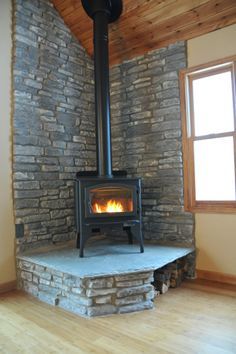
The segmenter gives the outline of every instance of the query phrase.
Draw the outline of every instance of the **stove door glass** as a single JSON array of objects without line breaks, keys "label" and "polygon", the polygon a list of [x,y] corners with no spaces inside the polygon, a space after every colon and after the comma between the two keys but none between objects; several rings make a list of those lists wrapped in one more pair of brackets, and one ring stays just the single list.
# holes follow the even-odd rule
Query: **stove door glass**
[{"label": "stove door glass", "polygon": [[129,188],[129,186],[112,186],[102,185],[104,186],[99,186],[95,188],[91,188],[89,192],[89,206],[91,214],[116,213],[128,213],[133,212],[134,208],[133,199],[133,188]]}]

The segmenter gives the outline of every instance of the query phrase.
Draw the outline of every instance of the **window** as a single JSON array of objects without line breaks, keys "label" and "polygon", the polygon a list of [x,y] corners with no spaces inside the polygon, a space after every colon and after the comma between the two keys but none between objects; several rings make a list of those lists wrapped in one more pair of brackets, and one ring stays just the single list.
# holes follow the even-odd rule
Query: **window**
[{"label": "window", "polygon": [[181,92],[183,143],[184,167],[185,209],[192,211],[236,212],[236,141],[235,72],[236,57],[230,59],[198,68],[183,70],[180,75],[181,85]]}]

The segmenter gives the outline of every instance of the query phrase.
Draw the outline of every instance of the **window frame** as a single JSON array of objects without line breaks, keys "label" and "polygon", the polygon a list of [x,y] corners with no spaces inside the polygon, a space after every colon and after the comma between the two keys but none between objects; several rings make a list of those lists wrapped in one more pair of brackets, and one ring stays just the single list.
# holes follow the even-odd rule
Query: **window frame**
[{"label": "window frame", "polygon": [[[182,122],[182,133],[183,155],[184,185],[184,205],[186,211],[196,212],[231,213],[236,213],[236,201],[198,201],[195,197],[195,183],[194,160],[194,141],[199,140],[213,139],[214,138],[232,136],[234,143],[235,182],[236,185],[236,56],[233,56],[190,68],[181,70],[179,75],[180,83],[181,116]],[[230,132],[219,133],[215,134],[209,134],[195,137],[194,128],[193,95],[189,92],[193,93],[192,84],[194,79],[219,73],[229,71],[229,67],[232,73],[233,104],[234,118],[234,130]]]}]

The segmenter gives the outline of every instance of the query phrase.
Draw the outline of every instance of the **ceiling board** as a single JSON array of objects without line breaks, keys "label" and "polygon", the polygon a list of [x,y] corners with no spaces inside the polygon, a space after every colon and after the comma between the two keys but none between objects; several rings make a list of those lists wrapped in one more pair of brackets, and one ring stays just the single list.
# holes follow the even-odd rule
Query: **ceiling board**
[{"label": "ceiling board", "polygon": [[[180,40],[187,40],[229,25],[236,23],[236,0],[123,0],[123,12],[119,20],[109,26],[110,48],[110,64],[113,65],[145,53],[151,50],[162,47]],[[84,11],[80,0],[51,0],[67,25],[85,48],[90,55],[93,55],[92,28],[92,20],[88,17]]]}]

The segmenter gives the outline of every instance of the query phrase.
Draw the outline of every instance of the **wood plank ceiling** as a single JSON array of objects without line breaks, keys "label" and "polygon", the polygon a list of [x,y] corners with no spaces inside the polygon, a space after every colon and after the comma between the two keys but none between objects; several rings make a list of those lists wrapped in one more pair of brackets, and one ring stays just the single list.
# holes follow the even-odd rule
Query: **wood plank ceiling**
[{"label": "wood plank ceiling", "polygon": [[[229,25],[236,23],[236,0],[123,0],[123,13],[118,21],[110,25],[109,33],[110,39],[110,64],[113,65],[142,54],[154,49],[162,47],[180,40],[187,40]],[[51,0],[65,22],[87,51],[91,56],[93,54],[92,31],[92,20],[88,17],[84,11],[80,0]]]}]

